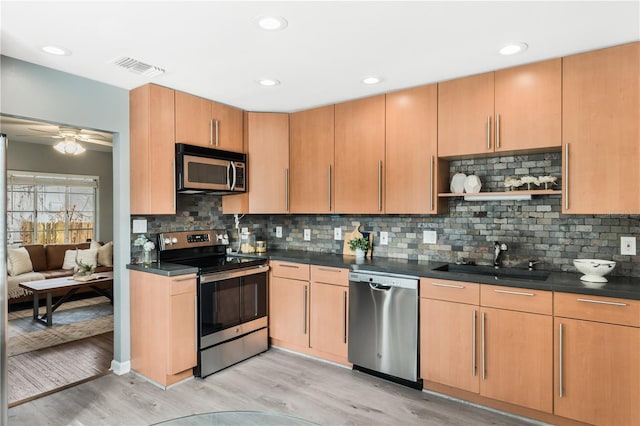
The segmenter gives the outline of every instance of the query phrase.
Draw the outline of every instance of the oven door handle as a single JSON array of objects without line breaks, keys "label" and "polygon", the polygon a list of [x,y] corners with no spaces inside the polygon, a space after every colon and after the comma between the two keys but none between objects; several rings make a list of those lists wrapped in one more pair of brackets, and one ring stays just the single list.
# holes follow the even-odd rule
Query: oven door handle
[{"label": "oven door handle", "polygon": [[270,269],[268,265],[261,265],[256,267],[242,268],[238,269],[227,272],[219,272],[208,274],[204,274],[200,276],[200,284],[206,283],[213,282],[256,274],[266,272]]}]

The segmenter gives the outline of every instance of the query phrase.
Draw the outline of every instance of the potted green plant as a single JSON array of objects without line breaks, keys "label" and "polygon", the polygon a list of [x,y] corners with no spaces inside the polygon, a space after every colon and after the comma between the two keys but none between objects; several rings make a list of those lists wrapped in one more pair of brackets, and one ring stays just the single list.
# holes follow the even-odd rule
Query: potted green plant
[{"label": "potted green plant", "polygon": [[358,237],[353,239],[348,242],[349,248],[355,252],[356,258],[364,258],[369,248],[369,240],[362,237]]}]

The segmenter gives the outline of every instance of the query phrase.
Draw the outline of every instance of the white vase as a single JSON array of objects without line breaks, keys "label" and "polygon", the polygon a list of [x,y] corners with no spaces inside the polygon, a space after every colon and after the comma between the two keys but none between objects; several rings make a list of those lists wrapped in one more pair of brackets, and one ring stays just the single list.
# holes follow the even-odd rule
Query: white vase
[{"label": "white vase", "polygon": [[355,251],[355,257],[361,259],[365,257],[366,252],[364,250],[356,248]]}]

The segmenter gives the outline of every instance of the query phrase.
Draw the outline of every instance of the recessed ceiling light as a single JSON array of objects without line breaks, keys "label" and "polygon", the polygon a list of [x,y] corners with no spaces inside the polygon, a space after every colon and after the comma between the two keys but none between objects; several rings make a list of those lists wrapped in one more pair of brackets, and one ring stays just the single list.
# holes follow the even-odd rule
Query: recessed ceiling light
[{"label": "recessed ceiling light", "polygon": [[287,27],[288,23],[284,18],[276,16],[257,16],[256,20],[259,27],[267,31],[276,31],[285,29]]},{"label": "recessed ceiling light", "polygon": [[62,56],[69,56],[71,55],[71,51],[65,48],[58,46],[50,45],[45,46],[41,47],[41,50],[45,52],[53,55]]},{"label": "recessed ceiling light", "polygon": [[511,55],[519,53],[525,51],[528,47],[529,46],[525,43],[521,42],[514,42],[506,45],[502,48],[500,49],[499,53],[503,55]]},{"label": "recessed ceiling light", "polygon": [[262,79],[257,82],[260,84],[260,85],[268,87],[275,86],[280,84],[280,81],[275,79]]},{"label": "recessed ceiling light", "polygon": [[362,83],[370,85],[377,84],[381,82],[382,80],[381,78],[373,76],[371,76],[364,78],[362,81]]}]

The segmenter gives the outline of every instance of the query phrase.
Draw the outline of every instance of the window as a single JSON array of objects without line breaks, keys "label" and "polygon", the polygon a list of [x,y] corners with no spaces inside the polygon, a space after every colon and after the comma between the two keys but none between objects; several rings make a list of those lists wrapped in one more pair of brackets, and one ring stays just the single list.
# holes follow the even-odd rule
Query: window
[{"label": "window", "polygon": [[20,243],[24,244],[37,243],[45,244],[58,243],[76,243],[96,239],[97,220],[98,176],[88,176],[12,171],[8,171],[7,204],[7,237],[10,244]]}]

